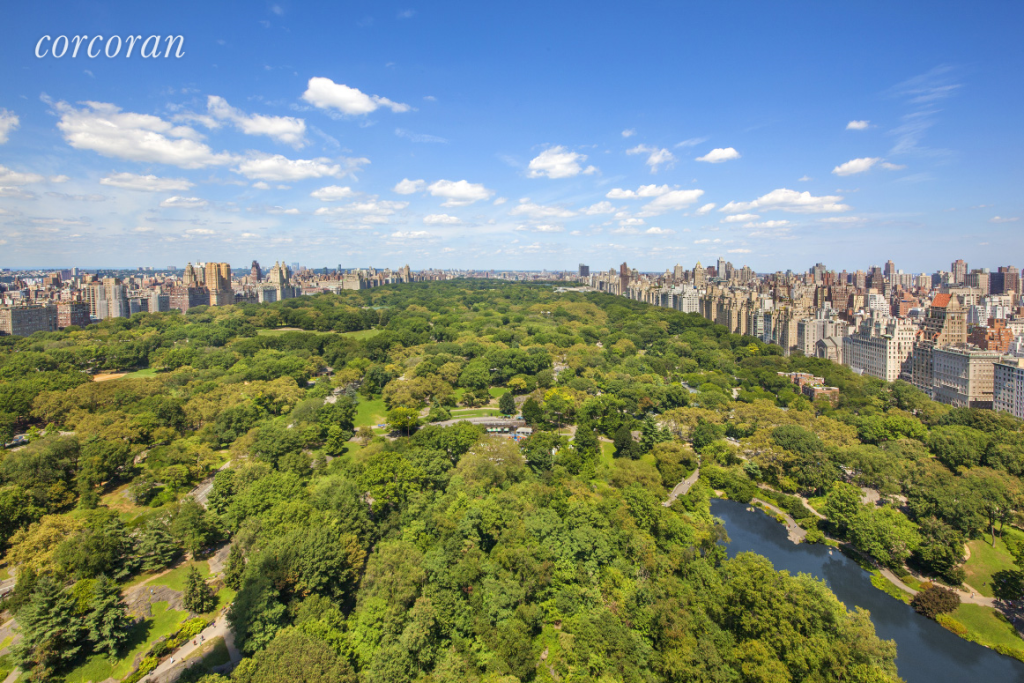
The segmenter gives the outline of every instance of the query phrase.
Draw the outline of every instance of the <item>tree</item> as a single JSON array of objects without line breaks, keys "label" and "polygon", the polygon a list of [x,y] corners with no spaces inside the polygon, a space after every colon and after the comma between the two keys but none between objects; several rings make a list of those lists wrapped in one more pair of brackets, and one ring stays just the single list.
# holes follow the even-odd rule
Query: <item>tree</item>
[{"label": "tree", "polygon": [[631,432],[627,423],[623,423],[615,433],[613,441],[615,450],[614,456],[635,459],[640,458],[639,446],[634,440]]},{"label": "tree", "polygon": [[577,428],[573,441],[575,448],[581,455],[590,456],[596,455],[600,449],[600,443],[597,436],[589,422],[581,421]]},{"label": "tree", "polygon": [[186,585],[183,597],[183,606],[192,613],[199,614],[210,612],[216,605],[216,598],[212,590],[202,577],[196,566],[191,565],[186,578]]},{"label": "tree", "polygon": [[196,558],[216,536],[216,530],[211,519],[206,511],[194,498],[186,497],[181,503],[177,513],[171,525],[171,530],[174,536],[183,546],[185,551]]},{"label": "tree", "polygon": [[38,579],[35,591],[29,601],[18,613],[19,629],[23,637],[22,641],[14,646],[13,650],[16,666],[28,673],[32,681],[47,681],[60,669],[76,659],[81,648],[81,642],[84,632],[80,617],[77,617],[73,598],[50,576],[44,575]]},{"label": "tree", "polygon": [[934,620],[939,614],[955,611],[961,603],[959,595],[951,589],[936,585],[931,585],[915,595],[911,602],[911,606],[919,613]]},{"label": "tree", "polygon": [[917,526],[898,510],[892,507],[887,506],[880,508],[863,507],[850,523],[850,537],[856,547],[868,553],[884,564],[893,567],[901,567],[910,556],[919,546],[921,541]]},{"label": "tree", "polygon": [[417,410],[411,408],[400,407],[390,410],[387,414],[387,424],[391,430],[404,432],[407,437],[412,431],[419,426],[419,414]]},{"label": "tree", "polygon": [[700,418],[697,424],[690,433],[691,442],[695,451],[702,453],[704,448],[714,442],[722,438],[723,431],[721,427],[705,420]]},{"label": "tree", "polygon": [[243,660],[233,674],[231,680],[240,683],[278,683],[285,680],[294,683],[356,683],[357,678],[346,659],[340,656],[325,642],[293,627],[281,631],[264,650],[259,651],[251,658]]},{"label": "tree", "polygon": [[246,565],[245,556],[240,546],[237,542],[232,544],[229,553],[228,560],[225,567],[224,574],[225,585],[233,590],[237,591],[241,586],[242,580]]},{"label": "tree", "polygon": [[962,583],[965,578],[965,571],[961,566],[965,560],[965,538],[960,532],[941,520],[931,517],[918,520],[923,540],[917,550],[917,555],[924,566],[951,582],[957,584]]},{"label": "tree", "polygon": [[509,391],[502,395],[499,401],[499,409],[503,415],[516,415],[516,405],[513,394]]},{"label": "tree", "polygon": [[855,486],[842,482],[836,482],[827,495],[824,513],[839,534],[845,536],[849,531],[851,524],[864,507],[861,503],[861,490]]},{"label": "tree", "polygon": [[163,520],[153,519],[148,522],[139,537],[136,547],[136,554],[139,559],[141,570],[145,572],[157,571],[171,565],[179,554],[180,550]]},{"label": "tree", "polygon": [[522,406],[522,415],[524,420],[529,424],[534,426],[543,424],[544,420],[544,415],[543,411],[538,403],[534,398],[531,397],[526,400]]},{"label": "tree", "polygon": [[132,618],[128,615],[126,606],[122,601],[119,586],[102,574],[94,583],[90,612],[85,623],[88,630],[88,637],[97,652],[106,652],[111,659],[115,659],[121,649],[129,639],[131,626],[133,622]]},{"label": "tree", "polygon": [[955,471],[960,467],[970,468],[979,464],[988,444],[988,438],[984,433],[972,428],[957,425],[935,427],[929,434],[927,442],[928,447],[944,465]]}]

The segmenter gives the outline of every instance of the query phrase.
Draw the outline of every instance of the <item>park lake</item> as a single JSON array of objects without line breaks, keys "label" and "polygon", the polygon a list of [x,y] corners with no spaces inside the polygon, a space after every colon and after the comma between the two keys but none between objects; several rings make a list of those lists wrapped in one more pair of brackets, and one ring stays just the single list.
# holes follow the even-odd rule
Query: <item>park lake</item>
[{"label": "park lake", "polygon": [[1024,682],[1024,664],[980,645],[964,640],[943,628],[937,623],[918,614],[910,607],[872,586],[869,574],[841,553],[819,544],[794,544],[788,539],[785,527],[760,511],[748,511],[745,505],[730,500],[713,500],[711,510],[713,515],[723,520],[730,539],[727,550],[730,556],[747,550],[769,558],[778,570],[810,574],[826,582],[829,587],[848,608],[861,607],[869,611],[879,638],[895,640],[898,649],[897,666],[901,677],[908,683],[928,683],[978,681],[1009,683]]}]

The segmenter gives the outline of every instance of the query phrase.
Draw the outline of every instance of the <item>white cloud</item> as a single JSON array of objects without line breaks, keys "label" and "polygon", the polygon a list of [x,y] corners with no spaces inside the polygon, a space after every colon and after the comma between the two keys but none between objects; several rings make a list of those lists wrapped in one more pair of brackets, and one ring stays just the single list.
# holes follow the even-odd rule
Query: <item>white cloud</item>
[{"label": "white cloud", "polygon": [[634,136],[636,134],[636,130],[634,129],[626,129],[621,132],[622,137],[627,138]]},{"label": "white cloud", "polygon": [[769,221],[747,223],[742,227],[751,228],[781,228],[790,225],[790,221],[784,220],[767,220]]},{"label": "white cloud", "polygon": [[486,188],[481,184],[474,184],[464,180],[457,181],[439,180],[426,188],[432,196],[446,198],[442,206],[451,207],[465,206],[481,200],[488,200],[495,192]]},{"label": "white cloud", "polygon": [[879,165],[884,169],[889,170],[901,170],[906,169],[906,165],[895,164],[888,162],[883,162]]},{"label": "white cloud", "polygon": [[994,223],[1004,223],[1015,222],[1019,220],[1019,217],[1003,217],[998,215],[991,218],[989,222]]},{"label": "white cloud", "polygon": [[431,214],[423,217],[423,222],[427,224],[445,224],[449,225],[461,223],[460,218],[446,214]]},{"label": "white cloud", "polygon": [[553,206],[546,206],[521,200],[521,202],[508,213],[513,216],[524,215],[536,220],[551,218],[570,218],[576,216],[576,212],[563,207]]},{"label": "white cloud", "polygon": [[396,239],[410,239],[412,240],[429,238],[432,235],[426,231],[396,231],[391,234],[390,237]]},{"label": "white cloud", "polygon": [[31,173],[22,173],[11,170],[4,166],[0,165],[0,185],[19,185],[43,182],[45,180],[44,176]]},{"label": "white cloud", "polygon": [[581,163],[586,161],[588,155],[572,152],[561,146],[555,146],[542,151],[539,155],[530,161],[527,176],[532,178],[545,177],[553,179],[572,177],[581,173],[586,174],[596,173],[597,169],[593,166],[582,168]]},{"label": "white cloud", "polygon": [[493,205],[496,206],[500,206],[506,203],[509,200],[505,197],[498,197],[493,201]]},{"label": "white cloud", "polygon": [[[695,239],[694,244],[705,244],[712,243],[712,240],[708,238],[704,238],[702,239],[696,240]],[[720,240],[715,240],[716,243]]]},{"label": "white cloud", "polygon": [[222,97],[209,95],[207,105],[208,113],[216,120],[227,120],[234,124],[237,129],[248,135],[265,135],[279,142],[301,148],[306,142],[305,138],[306,126],[303,118],[267,116],[259,114],[247,115],[242,111],[231,106]]},{"label": "white cloud", "polygon": [[733,249],[727,250],[727,253],[731,253],[746,254],[751,253],[752,250],[748,249],[736,248],[738,249]]},{"label": "white cloud", "polygon": [[831,173],[841,176],[846,176],[865,172],[881,160],[881,158],[857,158],[844,163],[834,168]]},{"label": "white cloud", "polygon": [[258,155],[242,161],[234,171],[249,178],[276,181],[294,181],[332,176],[342,177],[357,170],[361,164],[369,163],[368,158],[344,159],[346,169],[327,158],[305,159],[289,159],[281,155]]},{"label": "white cloud", "polygon": [[202,199],[194,197],[189,197],[173,196],[159,203],[162,208],[198,208],[206,206],[208,202]]},{"label": "white cloud", "polygon": [[808,182],[812,180],[811,176],[805,175],[798,179],[798,182]]},{"label": "white cloud", "polygon": [[716,207],[716,203],[707,203],[695,211],[695,214],[699,216],[707,215],[709,213]]},{"label": "white cloud", "polygon": [[386,107],[397,113],[406,112],[411,109],[410,105],[395,102],[383,97],[375,95],[367,95],[359,90],[342,84],[336,83],[331,79],[323,77],[314,77],[309,80],[307,89],[302,96],[303,100],[319,108],[326,109],[335,109],[345,114],[352,115],[364,115],[372,112],[381,107]]},{"label": "white cloud", "polygon": [[640,186],[636,191],[617,188],[610,190],[605,196],[610,199],[628,199],[658,197],[666,194],[672,191],[671,187],[667,185],[657,185],[651,184]]},{"label": "white cloud", "polygon": [[362,220],[367,220],[371,217],[384,218],[408,207],[408,202],[398,201],[377,200],[375,196],[365,201],[352,203],[344,206],[336,207],[320,207],[313,213],[317,215],[353,215],[360,216]]},{"label": "white cloud", "polygon": [[49,177],[49,181],[53,183],[62,183],[66,182],[70,180],[69,176],[63,175],[58,175]]},{"label": "white cloud", "polygon": [[730,215],[724,218],[722,222],[728,223],[750,221],[759,218],[760,216],[756,214],[744,213],[740,214]]},{"label": "white cloud", "polygon": [[393,189],[394,192],[399,194],[406,195],[416,193],[424,190],[426,183],[422,180],[416,180],[402,179]]},{"label": "white cloud", "polygon": [[210,229],[202,228],[192,229],[186,230],[186,233],[192,235],[202,235],[207,236],[216,234],[214,230]]},{"label": "white cloud", "polygon": [[6,143],[9,138],[9,134],[19,127],[19,117],[14,113],[4,108],[0,108],[0,144]]},{"label": "white cloud", "polygon": [[584,215],[597,215],[611,213],[615,211],[615,207],[610,202],[602,201],[592,205],[583,210]]},{"label": "white cloud", "polygon": [[696,202],[704,194],[704,190],[673,190],[673,191],[660,195],[653,201],[644,206],[639,215],[644,216],[650,216],[657,215],[666,211],[676,210],[685,208]]},{"label": "white cloud", "polygon": [[696,160],[711,163],[721,163],[730,160],[740,158],[741,155],[732,147],[726,148],[717,148],[712,150],[702,157],[697,157]]},{"label": "white cloud", "polygon": [[545,224],[534,226],[534,231],[538,232],[551,233],[559,233],[564,231],[563,227],[561,226]]},{"label": "white cloud", "polygon": [[709,138],[707,135],[702,137],[697,137],[684,140],[676,144],[675,147],[678,148],[692,147],[702,143],[708,140]]},{"label": "white cloud", "polygon": [[22,190],[21,188],[13,187],[0,186],[0,198],[21,199],[36,199],[37,195],[33,192]]},{"label": "white cloud", "polygon": [[187,126],[178,126],[152,115],[121,112],[120,108],[108,103],[86,102],[84,108],[78,109],[62,101],[53,105],[60,117],[57,126],[62,132],[67,143],[76,149],[94,151],[105,156],[149,163],[160,163],[191,169],[232,163],[237,159],[228,153],[215,153],[201,141],[202,137],[193,129]]},{"label": "white cloud", "polygon": [[140,227],[134,227],[133,232],[144,233],[155,231],[153,227],[138,226]]},{"label": "white cloud", "polygon": [[669,229],[664,229],[660,227],[652,227],[645,231],[646,234],[653,235],[663,235],[674,234],[674,231]]},{"label": "white cloud", "polygon": [[259,190],[269,190],[270,188],[269,184],[263,181],[259,181],[252,184],[252,187]]},{"label": "white cloud", "polygon": [[313,191],[309,196],[324,201],[335,201],[351,197],[357,194],[349,187],[332,185]]},{"label": "white cloud", "polygon": [[841,217],[828,217],[816,219],[818,222],[825,223],[843,224],[863,222],[863,218],[851,216],[843,216]]},{"label": "white cloud", "polygon": [[781,210],[796,213],[819,213],[840,212],[850,210],[850,206],[841,203],[842,196],[826,196],[816,197],[807,192],[799,192],[781,187],[750,202],[730,202],[718,210],[727,213],[740,213],[755,210],[767,211],[772,210]]},{"label": "white cloud", "polygon": [[153,192],[185,191],[193,187],[193,183],[183,178],[161,178],[154,175],[139,175],[125,172],[107,176],[98,182],[103,185],[138,191]]},{"label": "white cloud", "polygon": [[846,125],[846,130],[864,130],[870,127],[870,122],[866,120],[852,120]]},{"label": "white cloud", "polygon": [[395,136],[406,138],[415,143],[448,143],[447,139],[434,135],[417,133],[401,128],[395,128]]},{"label": "white cloud", "polygon": [[626,151],[626,155],[645,154],[649,154],[645,163],[651,167],[651,172],[656,173],[659,167],[663,165],[670,168],[676,160],[674,156],[668,149],[662,148],[652,147],[644,145],[639,145]]}]

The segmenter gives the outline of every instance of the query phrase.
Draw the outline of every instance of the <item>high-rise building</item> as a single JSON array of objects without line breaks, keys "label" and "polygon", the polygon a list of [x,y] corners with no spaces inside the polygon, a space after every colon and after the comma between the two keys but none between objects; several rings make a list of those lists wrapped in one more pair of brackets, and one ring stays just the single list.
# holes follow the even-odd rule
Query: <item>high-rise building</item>
[{"label": "high-rise building", "polygon": [[57,305],[57,325],[58,329],[64,329],[72,325],[82,327],[84,327],[90,324],[90,308],[88,303],[83,301],[72,301],[70,302],[62,302]]},{"label": "high-rise building", "polygon": [[952,279],[955,284],[964,284],[966,281],[966,277],[968,273],[968,264],[962,259],[958,259],[951,264],[951,269]]},{"label": "high-rise building", "polygon": [[1024,418],[1024,358],[1006,358],[993,363],[993,410],[1007,412],[1018,418]]},{"label": "high-rise building", "polygon": [[989,351],[968,347],[944,347],[932,349],[933,382],[930,394],[934,400],[956,407],[993,408],[994,374],[994,364],[1004,358],[998,351]]},{"label": "high-rise building", "polygon": [[589,266],[581,263],[579,266],[579,277],[589,277],[590,273],[590,269]]},{"label": "high-rise building", "polygon": [[231,285],[231,275],[229,263],[209,262],[205,266],[205,280],[206,286],[210,293],[210,306],[230,305],[234,303],[234,295]]},{"label": "high-rise building", "polygon": [[620,295],[627,295],[630,276],[630,270],[625,261],[620,265],[619,276]]},{"label": "high-rise building", "polygon": [[254,284],[255,283],[259,283],[262,279],[262,271],[260,266],[257,260],[253,260],[251,267],[250,276]]},{"label": "high-rise building", "polygon": [[4,306],[0,307],[0,335],[8,335],[27,336],[40,331],[56,331],[58,327],[57,307],[49,304],[43,305],[30,305]]},{"label": "high-rise building", "polygon": [[887,260],[887,261],[884,267],[883,275],[887,280],[891,280],[896,273],[895,263],[891,260]]},{"label": "high-rise building", "polygon": [[701,264],[699,260],[694,267],[693,274],[693,280],[694,286],[698,289],[704,289],[706,286],[706,273],[705,269]]}]

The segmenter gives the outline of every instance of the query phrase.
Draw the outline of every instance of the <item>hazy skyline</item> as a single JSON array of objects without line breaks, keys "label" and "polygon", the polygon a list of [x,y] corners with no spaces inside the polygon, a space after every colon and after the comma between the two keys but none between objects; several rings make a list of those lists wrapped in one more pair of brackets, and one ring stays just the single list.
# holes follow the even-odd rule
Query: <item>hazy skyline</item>
[{"label": "hazy skyline", "polygon": [[[241,264],[284,260],[316,266],[410,265],[417,268],[572,269],[581,261],[598,271],[625,262],[646,272],[723,258],[761,272],[805,269],[819,260],[835,270],[865,268],[891,258],[903,271],[935,271],[962,257],[975,268],[1008,265],[1021,248],[1021,80],[1024,52],[1016,35],[1024,9],[1012,3],[862,3],[854,9],[832,4],[524,3],[475,7],[453,4],[176,3],[158,7],[135,3],[80,3],[9,7],[0,34],[0,266],[161,267],[204,259]],[[183,35],[182,58],[88,57],[85,42],[76,57],[35,57],[36,44],[44,36]]]}]

